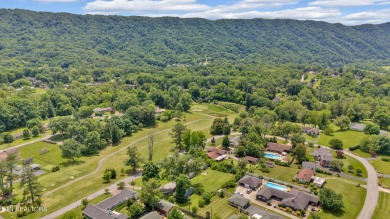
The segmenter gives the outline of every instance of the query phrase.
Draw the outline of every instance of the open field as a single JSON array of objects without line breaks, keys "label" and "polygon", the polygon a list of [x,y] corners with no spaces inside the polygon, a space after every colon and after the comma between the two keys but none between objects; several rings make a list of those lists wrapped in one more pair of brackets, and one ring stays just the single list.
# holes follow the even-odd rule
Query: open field
[{"label": "open field", "polygon": [[207,175],[201,174],[198,175],[191,180],[192,185],[193,184],[197,184],[199,183],[203,184],[203,189],[204,187],[205,192],[215,192],[222,187],[223,184],[227,181],[234,179],[234,176],[231,174],[221,172],[213,170],[210,168],[206,169]]},{"label": "open field", "polygon": [[320,212],[319,215],[322,219],[328,219],[341,218],[346,219],[357,218],[363,206],[365,199],[366,189],[356,186],[356,184],[351,181],[344,180],[341,178],[332,179],[328,178],[325,187],[329,188],[333,190],[337,193],[341,193],[343,195],[343,199],[345,207],[343,208],[343,212],[338,213],[328,212]]},{"label": "open field", "polygon": [[[72,183],[56,191],[43,196],[43,203],[49,208],[49,212],[43,213],[34,213],[26,218],[36,218],[54,211],[76,200],[80,199],[93,192],[106,186],[101,179],[106,168],[114,168],[118,172],[121,168],[125,168],[129,174],[129,168],[124,166],[123,163],[127,156],[125,150],[127,146],[133,143],[138,147],[141,154],[146,157],[147,153],[147,142],[146,137],[149,132],[154,132],[157,140],[157,151],[154,157],[155,161],[159,160],[171,153],[172,145],[168,130],[177,122],[175,120],[164,123],[159,122],[158,126],[154,128],[148,128],[133,134],[133,136],[124,138],[120,144],[116,146],[111,146],[105,149],[98,155],[86,158],[80,158],[81,161],[86,160],[77,165],[73,165],[69,167],[69,171],[81,172],[83,169],[88,170],[83,174],[79,174],[75,179],[84,175],[88,174],[82,183]],[[186,120],[182,123],[192,123],[187,125],[188,129],[201,130],[208,133],[213,117],[209,115],[215,112],[205,104],[195,104],[194,107],[199,109],[191,113],[186,113]],[[62,168],[59,172],[46,174],[54,176],[52,178],[58,181],[57,177],[61,177]],[[218,113],[223,113],[230,114],[224,108],[219,108]],[[96,169],[100,160],[101,163],[97,171],[91,171]],[[117,181],[125,177],[118,175]],[[117,153],[113,156],[107,156],[113,153]],[[46,185],[51,181],[48,178]],[[47,191],[51,190],[54,186],[51,188],[47,188]],[[234,119],[234,114],[229,116]],[[55,173],[59,174],[54,178]],[[69,179],[69,175],[64,178]],[[71,193],[68,191],[77,191]]]},{"label": "open field", "polygon": [[333,133],[333,136],[330,136],[326,135],[323,133],[320,134],[320,137],[317,143],[321,145],[330,146],[329,143],[330,140],[334,138],[336,138],[340,139],[343,143],[344,147],[344,149],[347,149],[349,147],[358,145],[365,135],[363,132],[361,132],[348,130],[346,131],[338,131]]},{"label": "open field", "polygon": [[375,159],[377,160],[373,160],[369,161],[374,167],[377,171],[378,172],[386,174],[390,174],[390,162],[386,162],[381,160],[382,159]]},{"label": "open field", "polygon": [[390,203],[390,194],[388,193],[380,192],[379,194],[379,198],[377,206],[373,216],[372,219],[388,219],[390,214],[390,207],[389,209]]}]

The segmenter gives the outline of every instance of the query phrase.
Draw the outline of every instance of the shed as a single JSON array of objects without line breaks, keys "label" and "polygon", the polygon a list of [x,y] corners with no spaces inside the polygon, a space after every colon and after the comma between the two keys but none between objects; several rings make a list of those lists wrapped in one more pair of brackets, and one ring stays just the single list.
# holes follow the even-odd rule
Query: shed
[{"label": "shed", "polygon": [[42,167],[38,164],[31,164],[30,167],[34,170],[40,170],[41,168]]}]

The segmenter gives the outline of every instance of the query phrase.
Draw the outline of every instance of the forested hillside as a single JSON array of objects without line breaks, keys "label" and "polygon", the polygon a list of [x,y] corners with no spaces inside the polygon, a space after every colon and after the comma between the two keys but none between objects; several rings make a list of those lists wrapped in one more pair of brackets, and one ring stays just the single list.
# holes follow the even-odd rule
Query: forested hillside
[{"label": "forested hillside", "polygon": [[0,65],[12,67],[20,66],[37,67],[45,65],[53,67],[71,68],[90,67],[122,67],[132,65],[151,65],[164,67],[174,63],[195,64],[204,61],[206,56],[214,62],[228,61],[233,62],[282,63],[298,63],[319,64],[329,66],[340,66],[346,63],[364,60],[390,59],[390,24],[374,25],[348,26],[311,21],[254,19],[250,20],[220,20],[214,21],[202,19],[157,18],[89,15],[76,15],[61,13],[43,13],[21,10],[0,10]]}]

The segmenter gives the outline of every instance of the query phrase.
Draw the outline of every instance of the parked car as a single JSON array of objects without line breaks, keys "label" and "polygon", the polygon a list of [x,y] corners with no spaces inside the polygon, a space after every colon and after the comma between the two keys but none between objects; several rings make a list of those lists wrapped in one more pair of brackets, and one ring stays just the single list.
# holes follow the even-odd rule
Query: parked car
[{"label": "parked car", "polygon": [[252,191],[252,189],[247,189],[246,193],[247,191],[247,194],[250,194]]},{"label": "parked car", "polygon": [[243,193],[239,192],[236,192],[234,193],[240,196],[243,196]]}]

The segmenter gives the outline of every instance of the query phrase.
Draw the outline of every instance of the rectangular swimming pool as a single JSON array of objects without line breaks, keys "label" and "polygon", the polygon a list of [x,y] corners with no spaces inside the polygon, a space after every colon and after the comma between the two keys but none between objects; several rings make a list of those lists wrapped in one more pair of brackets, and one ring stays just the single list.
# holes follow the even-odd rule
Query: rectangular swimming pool
[{"label": "rectangular swimming pool", "polygon": [[282,157],[280,155],[272,153],[266,152],[265,151],[264,155],[266,158],[273,159],[279,159]]},{"label": "rectangular swimming pool", "polygon": [[267,182],[265,185],[265,186],[275,189],[283,191],[287,191],[287,187],[274,183],[270,182]]}]

